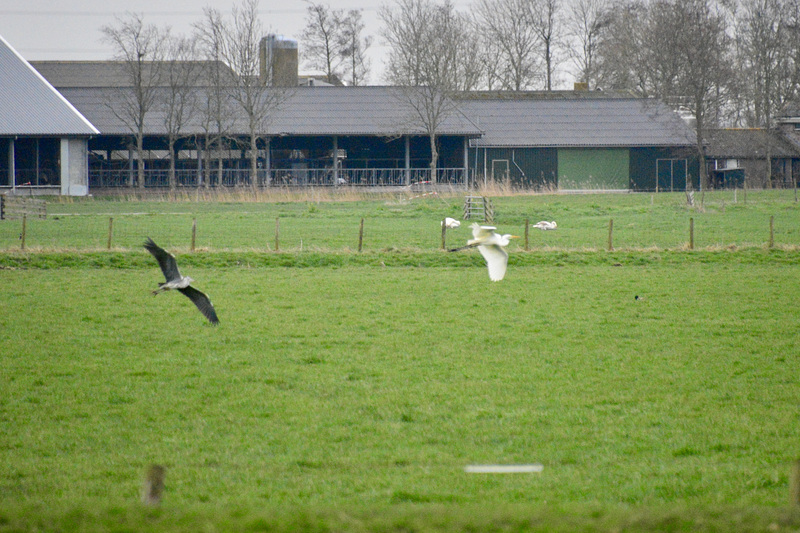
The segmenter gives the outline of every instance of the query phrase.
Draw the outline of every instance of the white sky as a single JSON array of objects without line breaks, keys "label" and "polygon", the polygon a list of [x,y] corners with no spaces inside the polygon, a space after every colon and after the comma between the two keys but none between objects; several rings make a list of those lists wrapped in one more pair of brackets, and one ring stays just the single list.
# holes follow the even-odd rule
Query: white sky
[{"label": "white sky", "polygon": [[[117,17],[129,11],[143,14],[145,23],[171,27],[173,33],[189,35],[192,30],[192,24],[202,20],[204,6],[210,6],[229,16],[235,1],[229,0],[0,0],[0,34],[27,60],[99,60],[110,59],[112,55],[110,47],[101,41],[101,27],[114,24]],[[261,22],[266,32],[297,39],[304,26],[307,3],[301,0],[260,0]],[[380,6],[391,1],[373,0],[331,0],[326,3],[336,9],[361,9],[366,26],[365,35],[373,35],[373,44],[369,52],[372,65],[371,84],[381,83],[383,57],[386,52],[379,35],[380,23],[378,12]],[[470,5],[470,0],[457,0],[453,3],[461,9]]]}]

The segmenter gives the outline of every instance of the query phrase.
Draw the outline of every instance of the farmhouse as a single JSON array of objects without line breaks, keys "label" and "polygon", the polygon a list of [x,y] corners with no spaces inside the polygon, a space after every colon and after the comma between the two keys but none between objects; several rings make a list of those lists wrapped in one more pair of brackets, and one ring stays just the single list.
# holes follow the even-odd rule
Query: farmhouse
[{"label": "farmhouse", "polygon": [[[214,97],[211,72],[232,74],[226,66],[207,62],[183,64],[182,68],[198,67],[200,76],[180,93],[194,111],[185,115],[177,128],[165,103],[174,97],[174,88],[164,81],[153,92],[153,103],[145,114],[141,173],[132,123],[124,114],[133,90],[123,64],[116,62],[33,62],[34,71],[20,57],[15,58],[70,109],[84,127],[71,138],[81,140],[80,158],[84,165],[55,193],[84,195],[90,190],[136,187],[151,190],[186,187],[289,186],[408,186],[418,183],[433,183],[464,187],[493,180],[519,187],[560,190],[682,190],[699,175],[693,154],[694,132],[670,109],[660,101],[594,91],[512,92],[465,93],[452,100],[435,128],[438,157],[435,171],[430,168],[432,150],[428,130],[417,116],[406,90],[395,87],[302,86],[290,53],[287,68],[272,69],[283,74],[284,81],[265,90],[279,102],[259,128],[257,175],[251,175],[247,118],[227,94],[216,102],[226,112],[215,120],[206,110]],[[36,141],[43,147],[38,164],[0,166],[0,188],[50,190],[63,158],[47,157],[47,141]],[[1,148],[8,151],[13,139],[26,134],[24,125],[11,132],[11,123],[5,123]],[[0,101],[0,107],[32,113],[31,124],[40,105]],[[23,88],[35,80],[13,75],[13,83]]]}]

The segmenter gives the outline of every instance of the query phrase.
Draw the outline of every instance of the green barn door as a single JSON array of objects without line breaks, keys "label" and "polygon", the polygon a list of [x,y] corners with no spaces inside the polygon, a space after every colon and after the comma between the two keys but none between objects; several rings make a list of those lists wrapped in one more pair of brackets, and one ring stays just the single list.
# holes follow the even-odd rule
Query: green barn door
[{"label": "green barn door", "polygon": [[558,149],[558,173],[560,189],[598,190],[617,190],[629,188],[629,178],[630,158],[628,149]]}]

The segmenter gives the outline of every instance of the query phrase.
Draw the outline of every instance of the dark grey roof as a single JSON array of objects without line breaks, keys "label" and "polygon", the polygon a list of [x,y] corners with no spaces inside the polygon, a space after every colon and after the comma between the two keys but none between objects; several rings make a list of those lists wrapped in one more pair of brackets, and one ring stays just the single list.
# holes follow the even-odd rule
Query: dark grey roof
[{"label": "dark grey roof", "polygon": [[[424,134],[423,128],[415,125],[398,89],[391,87],[370,86],[360,87],[300,87],[287,90],[284,103],[275,111],[262,133],[272,135],[365,135],[386,136],[402,134]],[[130,129],[112,112],[112,108],[122,110],[123,89],[101,88],[65,88],[60,91],[69,101],[95,124],[103,134],[113,135],[130,134]],[[439,130],[439,134],[476,136],[480,134],[479,128],[461,113],[457,112],[449,115]],[[147,134],[160,135],[166,133],[163,121],[163,115],[154,108],[148,115],[146,129]],[[243,134],[247,133],[245,118],[241,111],[235,111],[236,123],[232,129],[232,133]],[[203,133],[201,124],[196,116],[193,121],[184,129],[184,133]],[[198,99],[202,98],[202,88],[192,88]],[[232,109],[236,109],[235,104],[230,104]]]},{"label": "dark grey roof", "polygon": [[99,133],[88,121],[19,55],[4,39],[0,36],[0,102],[0,135],[65,136],[85,136]]},{"label": "dark grey roof", "polygon": [[766,157],[767,144],[769,141],[773,158],[800,158],[800,153],[797,148],[778,132],[768,132],[763,129],[714,129],[707,131],[705,140],[707,157],[717,159],[762,159]]},{"label": "dark grey roof", "polygon": [[[120,61],[30,61],[31,65],[49,82],[59,90],[67,88],[108,88],[115,87],[119,88],[131,86],[131,78],[124,62]],[[162,72],[169,68],[179,68],[183,70],[175,75],[192,78],[198,86],[204,84],[202,80],[210,80],[210,70],[214,67],[220,68],[221,72],[229,76],[234,74],[224,62],[201,61],[170,62],[152,62],[144,64],[146,69],[157,67]],[[144,77],[150,76],[148,71]]]},{"label": "dark grey roof", "polygon": [[485,133],[482,138],[473,141],[473,145],[481,147],[656,147],[689,146],[695,143],[695,133],[669,107],[657,100],[605,94],[601,92],[564,91],[552,93],[512,93],[506,96],[491,95],[468,95],[459,101],[463,111]]}]

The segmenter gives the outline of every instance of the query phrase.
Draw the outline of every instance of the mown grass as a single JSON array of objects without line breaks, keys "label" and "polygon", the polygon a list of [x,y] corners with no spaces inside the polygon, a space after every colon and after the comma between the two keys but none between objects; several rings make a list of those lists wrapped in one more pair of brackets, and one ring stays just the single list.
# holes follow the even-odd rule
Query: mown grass
[{"label": "mown grass", "polygon": [[[180,264],[214,300],[222,323],[214,329],[180,294],[150,295],[161,274],[143,249],[130,250],[98,251],[79,241],[73,250],[0,253],[0,531],[131,530],[180,531],[476,531],[645,531],[796,530],[800,517],[789,505],[789,476],[800,436],[797,311],[800,253],[790,247],[768,250],[764,245],[696,251],[655,249],[608,252],[546,248],[514,253],[506,280],[491,284],[477,252],[454,254],[417,248],[266,253],[232,246],[179,254]],[[142,472],[152,461],[167,465],[166,499],[159,510],[142,509],[137,503]],[[467,463],[543,463],[543,473],[501,476],[465,474]],[[755,219],[772,210],[753,206]],[[629,208],[620,200],[615,222]]]}]

